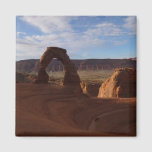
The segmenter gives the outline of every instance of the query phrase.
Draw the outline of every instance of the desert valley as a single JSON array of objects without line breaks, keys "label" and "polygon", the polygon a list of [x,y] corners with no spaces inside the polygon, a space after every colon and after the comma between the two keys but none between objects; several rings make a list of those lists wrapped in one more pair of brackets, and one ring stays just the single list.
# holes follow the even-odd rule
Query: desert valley
[{"label": "desert valley", "polygon": [[49,47],[42,56],[40,60],[33,59],[17,61],[16,64],[16,135],[19,136],[136,136],[136,58],[124,59],[97,59],[75,60],[71,60],[66,53],[66,50],[59,48]]}]

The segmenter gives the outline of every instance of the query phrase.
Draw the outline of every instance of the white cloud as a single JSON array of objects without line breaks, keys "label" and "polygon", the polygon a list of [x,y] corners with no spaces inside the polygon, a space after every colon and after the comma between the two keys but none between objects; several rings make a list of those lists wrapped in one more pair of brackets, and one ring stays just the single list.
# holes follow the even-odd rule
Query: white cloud
[{"label": "white cloud", "polygon": [[27,34],[24,32],[16,32],[17,37],[18,36]]},{"label": "white cloud", "polygon": [[[96,38],[97,37],[89,36],[84,32],[78,33],[74,32],[72,28],[70,23],[71,17],[42,17],[44,16],[37,17],[33,16],[33,17],[26,16],[19,18],[22,20],[38,28],[43,32],[46,33],[42,35],[22,36],[22,38],[18,37],[17,40],[17,50],[20,50],[20,52],[24,52],[24,55],[28,55],[33,53],[36,56],[40,56],[40,52],[42,52],[45,50],[41,50],[49,46],[55,46],[67,49],[67,50],[70,55],[76,53],[79,49],[83,49],[89,47],[101,45],[104,43],[104,40]],[[77,19],[76,17],[72,17],[72,19]]]},{"label": "white cloud", "polygon": [[127,17],[124,21],[125,21],[125,25],[124,23],[123,27],[131,31],[130,35],[131,34],[136,34],[136,17],[132,16],[129,16],[131,17]]},{"label": "white cloud", "polygon": [[30,55],[34,56],[33,55],[37,57],[38,56],[40,56],[43,51],[42,49],[44,49],[36,42],[35,42],[24,39],[17,38],[16,46],[17,52],[17,56],[32,56]]},{"label": "white cloud", "polygon": [[112,42],[114,45],[118,46],[119,45],[123,45],[127,43],[129,42],[126,40],[121,40],[123,41],[118,40],[120,41],[116,40]]},{"label": "white cloud", "polygon": [[78,33],[61,32],[61,34],[54,34],[40,35],[26,36],[22,38],[17,38],[17,50],[21,50],[18,52],[22,52],[25,56],[30,56],[28,55],[33,54],[38,57],[42,54],[45,48],[49,46],[55,46],[67,49],[69,55],[74,55],[78,50],[96,46],[101,46],[105,42],[104,40],[91,37],[89,37],[86,35],[82,35]]},{"label": "white cloud", "polygon": [[116,25],[112,23],[105,22],[103,23],[97,24],[94,28],[88,29],[85,33],[90,36],[90,35],[94,36],[92,35],[97,36],[119,36],[124,34],[124,30],[123,32],[122,29]]},{"label": "white cloud", "polygon": [[40,29],[42,32],[47,33],[51,33],[55,31],[61,32],[62,31],[70,31],[71,29],[71,27],[69,23],[68,22],[70,21],[70,17],[56,17],[50,16],[52,17],[44,16],[23,16],[25,17],[21,17],[21,21],[22,20]]},{"label": "white cloud", "polygon": [[[122,45],[127,43],[128,42],[123,40],[121,41],[112,41],[110,38],[106,39],[106,37],[118,37],[128,33],[121,28],[126,28],[132,31],[133,33],[135,26],[135,22],[134,18],[130,17],[126,18],[125,20],[125,24],[120,26],[117,25],[112,23],[106,22],[94,25],[94,27],[89,28],[89,27],[84,31],[79,33],[74,31],[70,23],[71,19],[70,17],[47,17],[41,16],[37,17],[33,16],[32,17],[27,16],[21,17],[20,18],[20,19],[40,29],[44,34],[42,35],[35,35],[29,36],[25,34],[27,33],[21,32],[17,32],[17,56],[29,56],[33,57],[34,54],[35,58],[39,58],[44,51],[48,46],[55,46],[67,49],[69,55],[73,55],[77,53],[77,51],[83,50],[87,50],[87,48],[91,48],[100,46],[101,48],[108,40],[111,44],[116,45]],[[86,53],[83,55],[86,56]]]}]

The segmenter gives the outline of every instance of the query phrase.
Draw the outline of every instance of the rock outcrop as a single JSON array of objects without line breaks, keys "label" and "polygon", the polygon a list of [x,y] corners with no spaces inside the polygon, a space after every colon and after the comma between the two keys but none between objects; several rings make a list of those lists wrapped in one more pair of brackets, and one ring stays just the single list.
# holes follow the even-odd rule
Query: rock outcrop
[{"label": "rock outcrop", "polygon": [[99,90],[98,97],[100,98],[104,97],[103,98],[109,97],[107,98],[116,97],[136,97],[136,70],[132,68],[118,68],[120,69],[115,69],[115,71],[113,75],[103,83],[102,84]]},{"label": "rock outcrop", "polygon": [[66,52],[66,50],[61,48],[55,47],[47,47],[47,49],[41,57],[40,62],[39,70],[38,73],[38,77],[35,83],[48,83],[49,77],[46,71],[46,68],[53,58],[55,58],[61,62],[63,64],[64,68],[65,75],[64,76],[63,85],[66,86],[70,85],[71,86],[79,86],[80,88],[80,79],[74,64],[71,61],[69,57]]},{"label": "rock outcrop", "polygon": [[97,82],[96,83],[92,82],[93,83],[85,82],[81,82],[81,86],[83,93],[89,95],[90,96],[97,97],[98,93],[101,83]]},{"label": "rock outcrop", "polygon": [[36,76],[31,74],[22,73],[16,72],[16,83],[28,83],[33,82],[36,78]]}]

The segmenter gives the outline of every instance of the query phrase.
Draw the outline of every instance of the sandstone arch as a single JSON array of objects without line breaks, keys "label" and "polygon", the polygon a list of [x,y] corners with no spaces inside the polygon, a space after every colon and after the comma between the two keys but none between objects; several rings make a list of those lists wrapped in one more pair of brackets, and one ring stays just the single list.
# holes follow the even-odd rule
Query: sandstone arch
[{"label": "sandstone arch", "polygon": [[63,85],[65,86],[69,85],[70,86],[80,86],[80,79],[75,66],[71,61],[68,55],[67,54],[66,50],[61,48],[55,47],[47,47],[47,49],[41,57],[40,61],[40,65],[38,73],[38,77],[35,82],[38,83],[48,83],[49,77],[46,71],[46,68],[53,58],[57,58],[60,62],[61,61],[64,67],[65,74],[64,76]]}]

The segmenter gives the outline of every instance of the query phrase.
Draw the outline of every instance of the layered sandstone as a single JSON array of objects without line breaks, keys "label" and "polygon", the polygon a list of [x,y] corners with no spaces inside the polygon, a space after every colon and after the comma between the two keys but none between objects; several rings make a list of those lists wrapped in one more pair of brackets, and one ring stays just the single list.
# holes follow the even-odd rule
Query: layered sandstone
[{"label": "layered sandstone", "polygon": [[99,90],[98,96],[99,98],[104,97],[102,98],[109,97],[107,98],[116,97],[136,97],[136,70],[132,68],[118,68],[120,69],[115,69],[115,71],[112,76],[103,83],[102,84]]},{"label": "layered sandstone", "polygon": [[[136,66],[136,60],[134,59],[87,59],[75,60],[71,59],[71,61],[75,64],[76,68],[80,70],[80,71],[87,70],[112,70],[116,68],[127,68],[125,67],[135,68]],[[26,73],[30,73],[32,72],[37,73],[39,69],[39,65],[40,63],[39,59],[29,59],[27,60],[21,60],[16,62],[16,68],[17,72]],[[53,71],[64,71],[63,66],[61,62],[55,59],[53,59],[46,69],[48,72]]]}]

